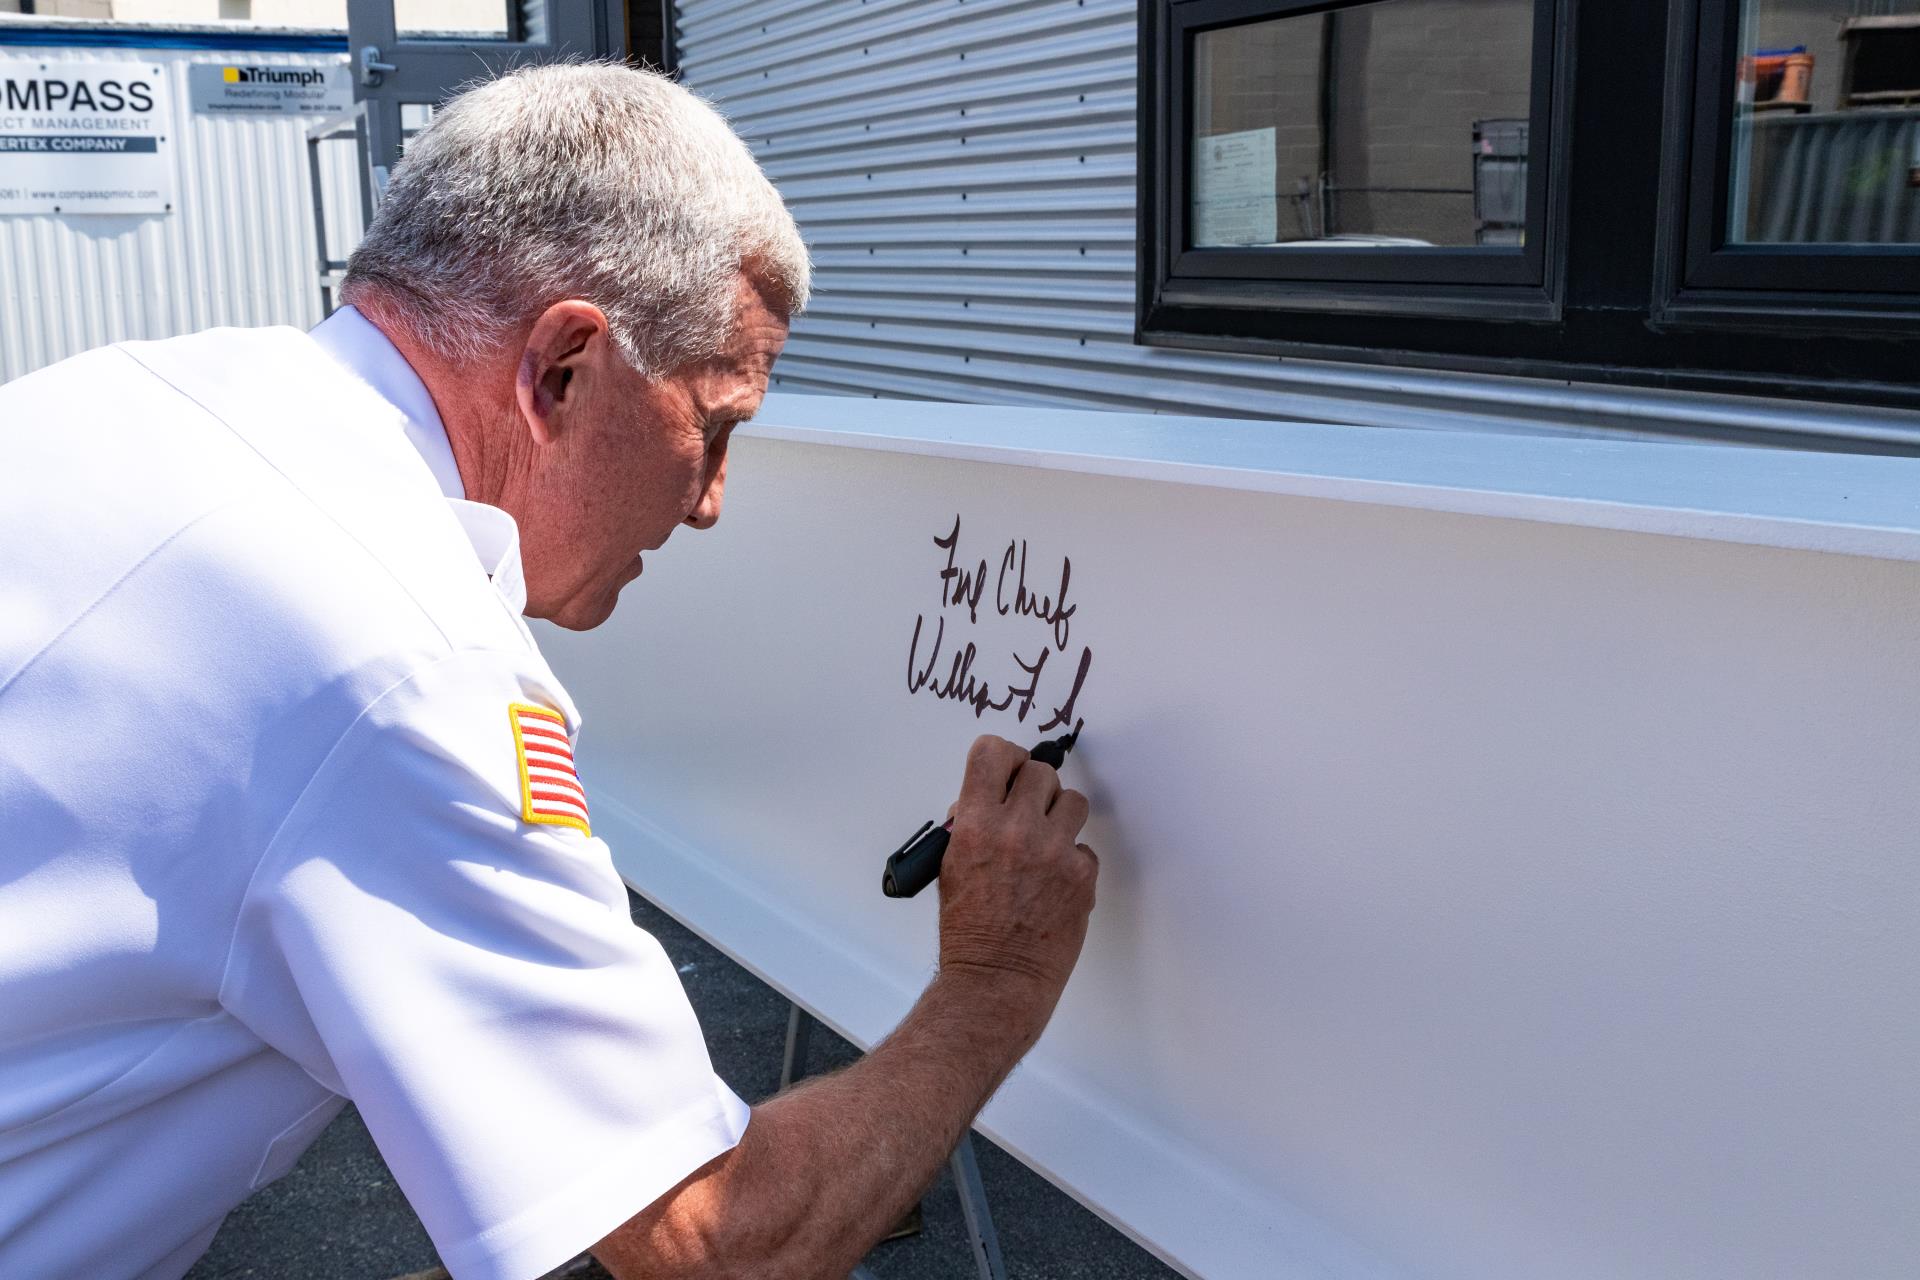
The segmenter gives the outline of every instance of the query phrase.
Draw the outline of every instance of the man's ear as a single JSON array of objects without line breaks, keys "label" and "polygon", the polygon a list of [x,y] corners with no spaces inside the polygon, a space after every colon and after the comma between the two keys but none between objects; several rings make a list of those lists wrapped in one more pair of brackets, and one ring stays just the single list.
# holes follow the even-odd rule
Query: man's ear
[{"label": "man's ear", "polygon": [[571,299],[552,304],[534,320],[525,340],[516,378],[516,397],[520,411],[536,443],[548,446],[564,432],[570,411],[583,400],[588,386],[600,374],[612,348],[608,322],[599,308],[583,300]]}]

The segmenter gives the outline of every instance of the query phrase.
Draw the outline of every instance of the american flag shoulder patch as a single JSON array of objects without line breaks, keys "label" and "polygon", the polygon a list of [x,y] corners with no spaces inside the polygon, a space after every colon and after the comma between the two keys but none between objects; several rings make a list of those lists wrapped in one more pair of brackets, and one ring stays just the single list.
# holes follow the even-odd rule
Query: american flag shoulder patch
[{"label": "american flag shoulder patch", "polygon": [[565,722],[559,713],[543,706],[515,703],[508,706],[516,750],[522,802],[521,818],[529,824],[569,826],[591,835],[586,795],[578,778]]}]

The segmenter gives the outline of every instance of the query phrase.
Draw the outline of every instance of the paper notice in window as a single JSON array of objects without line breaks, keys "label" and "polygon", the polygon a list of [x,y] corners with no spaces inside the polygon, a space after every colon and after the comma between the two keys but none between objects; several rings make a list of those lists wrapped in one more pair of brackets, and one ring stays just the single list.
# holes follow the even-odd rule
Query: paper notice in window
[{"label": "paper notice in window", "polygon": [[1199,138],[1192,151],[1192,246],[1206,247],[1273,243],[1276,238],[1276,129],[1271,127]]}]

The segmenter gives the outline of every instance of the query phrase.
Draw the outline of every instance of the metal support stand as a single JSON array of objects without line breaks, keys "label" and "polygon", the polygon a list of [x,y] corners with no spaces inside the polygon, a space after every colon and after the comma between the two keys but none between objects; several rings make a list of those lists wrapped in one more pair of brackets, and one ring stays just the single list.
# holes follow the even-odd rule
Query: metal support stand
[{"label": "metal support stand", "polygon": [[318,277],[324,318],[336,309],[337,293],[348,264],[346,259],[333,259],[328,252],[329,230],[326,214],[327,200],[320,149],[327,142],[351,137],[356,148],[357,162],[354,168],[360,217],[357,235],[354,228],[340,228],[355,244],[371,223],[381,190],[370,164],[368,125],[365,103],[357,103],[349,112],[319,121],[306,130],[309,183],[313,208]]},{"label": "metal support stand", "polygon": [[964,1132],[949,1162],[960,1202],[977,1271],[982,1280],[1006,1280],[1006,1272],[973,1147],[971,1133]]},{"label": "metal support stand", "polygon": [[[960,1203],[979,1280],[1006,1280],[1006,1272],[969,1131],[964,1133],[948,1162]],[[804,1076],[815,1019],[795,1002],[790,1008],[780,1085],[783,1091]],[[849,1280],[878,1280],[864,1265],[854,1270]]]},{"label": "metal support stand", "polygon": [[805,1075],[806,1065],[815,1019],[796,1003],[791,1002],[779,1089],[784,1091]]}]

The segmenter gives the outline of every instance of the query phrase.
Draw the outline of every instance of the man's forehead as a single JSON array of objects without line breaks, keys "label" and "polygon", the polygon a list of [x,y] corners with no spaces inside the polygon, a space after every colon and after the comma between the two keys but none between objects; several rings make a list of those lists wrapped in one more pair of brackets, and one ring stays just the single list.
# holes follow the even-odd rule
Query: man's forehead
[{"label": "man's forehead", "polygon": [[737,361],[765,367],[770,365],[782,349],[789,333],[788,325],[784,317],[771,313],[764,313],[757,316],[744,317],[736,330],[729,354]]},{"label": "man's forehead", "polygon": [[784,333],[789,319],[790,301],[780,290],[759,279],[750,271],[743,271],[735,277],[734,297],[736,321],[744,326],[750,322],[762,322],[775,325]]},{"label": "man's forehead", "polygon": [[737,284],[734,326],[722,350],[700,366],[692,388],[699,407],[708,417],[726,413],[748,416],[756,409],[766,389],[773,364],[783,348],[788,335],[788,318],[749,277],[742,276]]},{"label": "man's forehead", "polygon": [[771,305],[764,295],[755,290],[744,291],[736,311],[735,341],[771,357],[785,341],[789,328],[789,318],[785,312]]},{"label": "man's forehead", "polygon": [[698,380],[697,398],[702,401],[701,409],[710,416],[726,413],[748,416],[756,409],[766,390],[774,361],[784,344],[786,331],[784,323],[776,325],[744,325],[729,345],[730,349],[708,365],[707,376]]},{"label": "man's forehead", "polygon": [[733,374],[764,381],[787,340],[789,329],[786,317],[762,304],[743,307],[720,362]]}]

